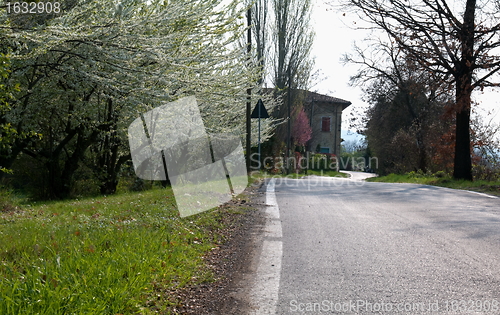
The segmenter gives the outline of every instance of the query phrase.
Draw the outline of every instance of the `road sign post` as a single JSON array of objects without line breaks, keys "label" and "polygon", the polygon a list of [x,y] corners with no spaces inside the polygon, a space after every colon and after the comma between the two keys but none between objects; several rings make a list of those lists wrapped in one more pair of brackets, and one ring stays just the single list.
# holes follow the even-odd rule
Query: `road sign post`
[{"label": "road sign post", "polygon": [[259,99],[251,115],[251,118],[258,118],[258,153],[259,169],[261,169],[261,138],[260,134],[261,128],[261,118],[269,118],[268,112],[267,111],[261,99]]}]

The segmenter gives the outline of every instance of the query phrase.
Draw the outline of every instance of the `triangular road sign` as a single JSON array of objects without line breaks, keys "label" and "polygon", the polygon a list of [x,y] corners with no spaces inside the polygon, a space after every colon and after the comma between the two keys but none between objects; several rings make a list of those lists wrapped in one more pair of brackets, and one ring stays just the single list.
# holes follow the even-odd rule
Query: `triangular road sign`
[{"label": "triangular road sign", "polygon": [[269,118],[269,115],[261,99],[259,99],[256,105],[251,114],[251,118]]}]

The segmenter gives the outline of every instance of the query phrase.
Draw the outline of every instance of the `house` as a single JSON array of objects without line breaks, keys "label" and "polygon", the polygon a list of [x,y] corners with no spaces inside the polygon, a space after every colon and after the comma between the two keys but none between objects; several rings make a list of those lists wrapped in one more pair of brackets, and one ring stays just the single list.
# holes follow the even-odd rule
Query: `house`
[{"label": "house", "polygon": [[310,124],[312,131],[312,137],[309,141],[307,147],[308,151],[323,153],[332,153],[336,155],[340,155],[341,131],[342,111],[353,103],[339,98],[308,91],[303,91],[305,94],[303,107],[310,120]]},{"label": "house", "polygon": [[[295,101],[303,105],[303,109],[309,118],[309,123],[312,130],[312,136],[306,146],[306,151],[324,153],[331,153],[340,156],[341,131],[342,111],[352,104],[351,102],[339,98],[299,89],[294,89],[292,94]],[[285,101],[284,106],[272,113],[273,117],[279,117],[284,118],[288,117],[287,110],[287,102]],[[286,125],[282,125],[281,133],[281,137],[286,137]],[[263,93],[275,93],[275,89],[266,88]]]}]

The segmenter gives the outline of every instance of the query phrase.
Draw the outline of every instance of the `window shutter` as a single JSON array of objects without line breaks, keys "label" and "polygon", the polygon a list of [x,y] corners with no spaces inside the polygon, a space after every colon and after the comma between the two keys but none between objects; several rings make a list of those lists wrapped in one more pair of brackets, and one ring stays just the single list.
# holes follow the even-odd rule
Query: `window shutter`
[{"label": "window shutter", "polygon": [[322,131],[325,132],[330,132],[330,117],[322,117]]}]

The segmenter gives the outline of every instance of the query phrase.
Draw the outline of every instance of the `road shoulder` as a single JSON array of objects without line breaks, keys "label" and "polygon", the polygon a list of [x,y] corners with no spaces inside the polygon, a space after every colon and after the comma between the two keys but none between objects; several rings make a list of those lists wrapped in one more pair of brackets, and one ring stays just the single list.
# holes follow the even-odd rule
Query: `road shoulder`
[{"label": "road shoulder", "polygon": [[252,277],[257,268],[259,255],[262,244],[262,235],[266,220],[263,210],[265,203],[265,187],[262,183],[250,187],[245,191],[246,199],[230,201],[227,206],[240,206],[245,208],[244,213],[237,215],[226,232],[228,240],[206,255],[205,259],[206,263],[214,272],[215,281],[187,288],[174,292],[182,302],[182,307],[172,310],[176,314],[243,314],[248,313],[250,308],[249,293]]}]

